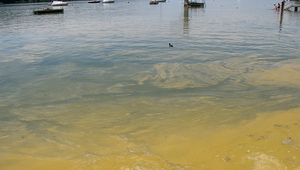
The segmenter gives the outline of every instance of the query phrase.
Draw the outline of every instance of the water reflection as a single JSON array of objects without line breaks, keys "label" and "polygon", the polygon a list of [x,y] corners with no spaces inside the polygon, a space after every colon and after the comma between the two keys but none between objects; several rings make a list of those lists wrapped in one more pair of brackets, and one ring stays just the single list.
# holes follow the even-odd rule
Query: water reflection
[{"label": "water reflection", "polygon": [[184,12],[183,27],[183,34],[189,34],[189,7],[185,6],[184,8]]},{"label": "water reflection", "polygon": [[[184,6],[183,21],[183,33],[184,35],[188,35],[189,33],[189,22],[191,21],[191,17],[192,17],[194,13],[195,16],[195,14],[197,15],[199,13],[205,12],[204,9],[204,7],[198,6],[194,6],[192,7],[188,6]],[[191,12],[191,16],[190,15]]]}]

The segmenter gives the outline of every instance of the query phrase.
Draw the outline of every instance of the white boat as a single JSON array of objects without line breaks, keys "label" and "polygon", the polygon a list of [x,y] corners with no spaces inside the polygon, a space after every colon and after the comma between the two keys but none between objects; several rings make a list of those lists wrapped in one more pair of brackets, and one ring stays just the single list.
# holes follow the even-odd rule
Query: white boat
[{"label": "white boat", "polygon": [[114,3],[116,1],[112,0],[103,0],[102,3]]},{"label": "white boat", "polygon": [[69,4],[67,2],[59,1],[54,1],[50,4],[53,6],[66,6]]}]

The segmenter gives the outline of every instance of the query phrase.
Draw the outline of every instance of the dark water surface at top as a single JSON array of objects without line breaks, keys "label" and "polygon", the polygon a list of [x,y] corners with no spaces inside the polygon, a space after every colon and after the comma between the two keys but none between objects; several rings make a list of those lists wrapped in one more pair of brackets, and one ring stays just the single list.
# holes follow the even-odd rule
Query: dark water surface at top
[{"label": "dark water surface at top", "polygon": [[[299,12],[286,12],[280,22],[280,11],[273,11],[273,4],[278,2],[271,0],[262,1],[234,0],[223,1],[217,0],[206,1],[206,8],[185,8],[182,1],[174,0],[150,6],[148,1],[134,0],[129,1],[121,0],[111,4],[90,4],[85,1],[71,1],[62,14],[34,15],[32,10],[48,7],[48,3],[0,5],[0,137],[1,169],[14,169],[10,161],[17,167],[23,166],[28,169],[45,167],[53,162],[58,168],[93,169],[180,169],[215,169],[217,164],[210,159],[206,161],[200,159],[202,150],[191,144],[203,134],[218,134],[218,129],[227,128],[255,120],[260,115],[272,116],[279,111],[299,108],[300,98],[300,60],[299,35],[300,17]],[[174,154],[171,150],[191,146],[198,154],[193,154],[179,151]],[[215,159],[219,159],[222,163],[234,160],[233,156],[220,156],[216,154]],[[236,162],[222,167],[232,168],[240,164]],[[40,166],[31,164],[36,159],[41,160]],[[264,169],[257,166],[249,165],[253,169]],[[169,48],[168,43],[174,44],[174,48]],[[169,149],[161,149],[165,144]],[[264,159],[258,156],[254,159]],[[166,138],[171,135],[174,139]]]}]

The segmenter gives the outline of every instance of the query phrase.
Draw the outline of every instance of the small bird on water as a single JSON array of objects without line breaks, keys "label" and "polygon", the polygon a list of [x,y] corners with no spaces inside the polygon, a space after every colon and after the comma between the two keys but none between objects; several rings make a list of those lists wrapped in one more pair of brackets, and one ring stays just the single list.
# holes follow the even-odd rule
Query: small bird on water
[{"label": "small bird on water", "polygon": [[169,43],[169,47],[173,47],[174,46]]}]

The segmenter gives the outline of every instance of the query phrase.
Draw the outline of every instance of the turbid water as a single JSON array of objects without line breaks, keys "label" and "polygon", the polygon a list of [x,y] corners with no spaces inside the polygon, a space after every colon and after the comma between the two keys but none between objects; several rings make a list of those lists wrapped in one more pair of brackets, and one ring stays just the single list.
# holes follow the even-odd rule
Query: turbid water
[{"label": "turbid water", "polygon": [[[19,169],[26,170],[82,169],[159,170],[163,169],[198,170],[244,169],[249,170],[300,170],[300,55],[299,40],[300,12],[286,12],[280,22],[280,12],[272,10],[275,1],[227,0],[229,1],[212,0],[206,1],[206,8],[184,8],[181,0],[172,0],[156,5],[149,5],[149,1],[133,0],[118,0],[113,4],[90,4],[85,1],[74,1],[64,8],[64,14],[34,15],[32,10],[47,7],[48,3],[0,5],[0,169],[11,170]],[[170,42],[174,47],[168,48]]]}]

